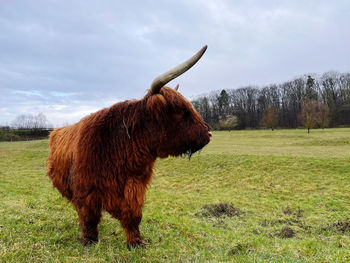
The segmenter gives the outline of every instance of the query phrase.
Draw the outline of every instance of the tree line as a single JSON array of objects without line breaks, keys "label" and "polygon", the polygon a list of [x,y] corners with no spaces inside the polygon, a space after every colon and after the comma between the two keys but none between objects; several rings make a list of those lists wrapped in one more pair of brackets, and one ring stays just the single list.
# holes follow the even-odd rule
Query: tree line
[{"label": "tree line", "polygon": [[0,141],[10,141],[29,140],[47,138],[49,134],[52,129],[52,124],[49,123],[46,117],[43,113],[40,113],[36,115],[28,114],[23,114],[19,115],[15,118],[10,126],[0,126]]},{"label": "tree line", "polygon": [[296,128],[304,125],[308,130],[315,127],[325,128],[324,127],[346,126],[350,125],[350,73],[341,73],[332,71],[319,75],[311,74],[298,77],[280,84],[273,84],[261,87],[253,86],[248,86],[235,89],[225,89],[202,96],[192,100],[192,104],[202,116],[206,122],[210,124],[214,129],[240,129],[264,127],[273,129],[277,127],[286,128]]}]

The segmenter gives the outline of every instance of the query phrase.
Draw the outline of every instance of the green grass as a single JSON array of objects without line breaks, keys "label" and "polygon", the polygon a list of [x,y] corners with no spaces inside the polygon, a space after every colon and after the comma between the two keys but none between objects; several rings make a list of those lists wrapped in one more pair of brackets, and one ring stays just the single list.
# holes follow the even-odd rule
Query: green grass
[{"label": "green grass", "polygon": [[[304,130],[247,131],[215,132],[211,143],[200,153],[192,157],[191,161],[180,158],[170,158],[158,161],[155,170],[155,175],[147,193],[141,230],[148,248],[129,251],[126,247],[126,239],[118,221],[104,213],[100,226],[99,242],[94,246],[84,247],[79,243],[80,231],[76,213],[70,204],[54,189],[46,176],[45,168],[48,149],[48,141],[12,142],[0,143],[0,262],[217,262],[350,262],[350,129],[328,129],[324,130],[312,130],[310,135]],[[203,213],[202,206],[226,202],[239,210],[238,215],[215,217]]]}]

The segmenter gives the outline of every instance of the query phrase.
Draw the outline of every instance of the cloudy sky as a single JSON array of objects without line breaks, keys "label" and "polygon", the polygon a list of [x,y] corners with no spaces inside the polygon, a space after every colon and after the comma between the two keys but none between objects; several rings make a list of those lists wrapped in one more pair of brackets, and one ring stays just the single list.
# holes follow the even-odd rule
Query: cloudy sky
[{"label": "cloudy sky", "polygon": [[17,115],[44,113],[55,126],[73,123],[89,113],[123,100],[143,97],[155,77],[187,59],[204,45],[208,44],[208,50],[196,66],[168,85],[174,86],[179,82],[181,91],[188,99],[214,90],[236,88],[246,85],[261,85],[285,81],[306,73],[321,73],[331,70],[349,73],[350,55],[350,1],[296,0],[292,1],[262,0],[162,0],[127,1],[53,0],[1,0],[0,8],[0,125],[10,124]]}]

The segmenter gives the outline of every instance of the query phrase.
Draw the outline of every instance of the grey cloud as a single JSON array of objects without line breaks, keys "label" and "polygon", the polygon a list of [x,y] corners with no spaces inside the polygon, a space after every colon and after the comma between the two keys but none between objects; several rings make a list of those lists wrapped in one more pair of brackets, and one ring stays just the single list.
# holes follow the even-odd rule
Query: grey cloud
[{"label": "grey cloud", "polygon": [[[2,1],[0,5],[0,67],[1,110],[0,124],[8,123],[23,111],[35,114],[41,110],[58,123],[77,121],[85,112],[108,106],[113,103],[110,99],[120,100],[143,97],[154,77],[186,59],[206,43],[210,48],[197,66],[169,84],[174,86],[179,82],[181,91],[187,97],[223,88],[234,88],[249,84],[267,84],[286,80],[300,74],[333,70],[348,71],[350,36],[349,21],[350,5],[348,1],[242,1],[208,1],[204,0],[188,1],[133,1],[66,1],[43,0],[39,1]],[[41,96],[24,92],[39,92]]]}]

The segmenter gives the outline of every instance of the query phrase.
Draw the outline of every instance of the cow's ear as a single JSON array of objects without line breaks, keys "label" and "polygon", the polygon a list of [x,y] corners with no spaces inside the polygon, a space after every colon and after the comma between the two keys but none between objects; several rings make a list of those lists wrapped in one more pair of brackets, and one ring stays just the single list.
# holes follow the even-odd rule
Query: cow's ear
[{"label": "cow's ear", "polygon": [[178,83],[175,88],[174,87],[175,91],[178,91],[179,85]]}]

